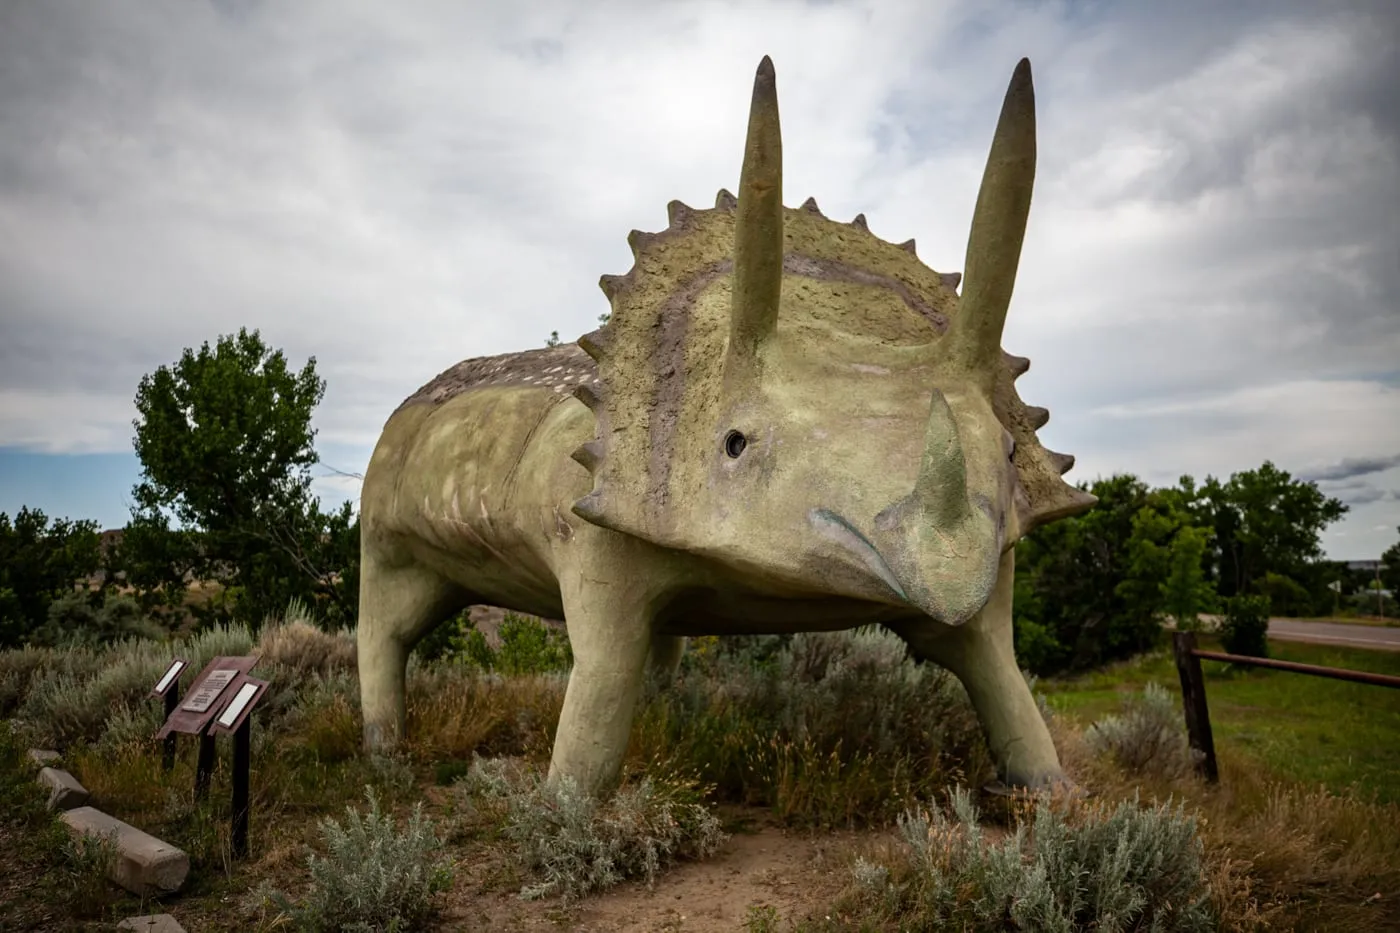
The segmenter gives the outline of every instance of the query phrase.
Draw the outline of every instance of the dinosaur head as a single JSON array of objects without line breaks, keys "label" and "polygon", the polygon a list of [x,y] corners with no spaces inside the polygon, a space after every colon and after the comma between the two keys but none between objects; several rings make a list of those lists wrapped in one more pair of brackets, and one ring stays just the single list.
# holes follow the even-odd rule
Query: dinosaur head
[{"label": "dinosaur head", "polygon": [[573,455],[594,477],[594,491],[573,506],[576,513],[593,523],[715,560],[781,593],[848,596],[912,608],[950,625],[965,622],[985,604],[994,587],[1000,556],[1035,525],[1089,509],[1096,500],[1060,480],[1074,460],[1041,448],[1035,433],[1049,415],[1022,403],[1012,383],[1029,365],[1000,347],[1029,208],[1035,161],[1034,101],[1028,61],[1017,67],[1005,100],[973,217],[961,296],[958,273],[937,274],[916,258],[913,241],[897,246],[871,235],[862,215],[847,225],[826,219],[811,199],[796,210],[782,207],[782,155],[774,71],[766,56],[756,75],[738,199],[722,190],[712,211],[672,202],[666,231],[629,236],[636,262],[628,275],[602,277],[613,311],[608,324],[578,342],[598,363],[600,389],[581,387],[575,395],[596,414],[597,436]]}]

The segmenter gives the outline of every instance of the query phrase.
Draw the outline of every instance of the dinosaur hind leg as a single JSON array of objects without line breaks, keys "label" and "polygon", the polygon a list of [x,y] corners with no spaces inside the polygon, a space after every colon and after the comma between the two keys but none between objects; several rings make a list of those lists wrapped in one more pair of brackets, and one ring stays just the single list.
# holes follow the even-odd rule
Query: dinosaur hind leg
[{"label": "dinosaur hind leg", "polygon": [[357,630],[357,659],[363,714],[364,744],[367,751],[389,751],[403,738],[406,712],[406,666],[410,650],[424,634],[472,602],[471,595],[427,568],[390,564],[367,550],[362,559],[360,609]]}]

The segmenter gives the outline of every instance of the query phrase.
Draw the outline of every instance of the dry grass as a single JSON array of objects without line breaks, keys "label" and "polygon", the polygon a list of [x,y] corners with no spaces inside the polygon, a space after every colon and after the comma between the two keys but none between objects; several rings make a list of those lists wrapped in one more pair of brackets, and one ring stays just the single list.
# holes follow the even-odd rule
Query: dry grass
[{"label": "dry grass", "polygon": [[[228,903],[266,879],[293,891],[307,884],[305,846],[317,846],[316,820],[361,800],[367,784],[400,816],[418,799],[440,813],[451,797],[439,786],[474,757],[515,756],[537,769],[547,763],[567,678],[555,673],[503,677],[446,665],[410,665],[406,758],[380,762],[361,755],[359,697],[350,635],[324,633],[295,617],[265,631],[256,648],[245,632],[210,633],[183,649],[196,665],[215,654],[263,653],[259,671],[278,687],[265,699],[254,734],[253,860],[239,864],[228,857],[228,742],[220,742],[220,763],[208,801],[192,800],[194,741],[183,741],[174,771],[164,772],[137,703],[109,704],[148,672],[153,655],[132,645],[115,646],[101,659],[29,652],[0,654],[0,681],[8,670],[18,693],[12,709],[27,704],[37,717],[51,710],[82,724],[69,750],[68,765],[111,813],[188,849],[195,866],[177,911],[188,928],[213,928],[228,920]],[[682,770],[717,788],[710,800],[763,806],[790,826],[888,825],[892,811],[959,781],[976,788],[987,775],[987,756],[961,690],[944,678],[888,662],[882,641],[828,635],[761,665],[709,658],[666,692],[652,693],[634,729],[628,773],[651,774],[656,767]],[[1268,771],[1239,744],[1220,747],[1221,783],[1211,788],[1189,775],[1126,772],[1108,755],[1095,754],[1076,722],[1052,712],[1049,725],[1068,771],[1104,805],[1141,795],[1144,802],[1180,799],[1198,820],[1213,903],[1225,930],[1400,930],[1400,805],[1370,802],[1353,793],[1294,782],[1278,770]],[[473,864],[488,865],[500,840],[487,835],[453,839],[455,851]],[[516,890],[523,879],[505,872],[475,883]],[[91,684],[61,697],[53,689],[63,677]],[[1004,823],[1015,819],[1015,804],[1001,814]],[[50,700],[22,695],[35,686]]]},{"label": "dry grass", "polygon": [[1223,930],[1338,931],[1400,929],[1400,805],[1373,802],[1350,790],[1338,792],[1266,772],[1258,761],[1232,748],[1218,749],[1220,780],[1214,787],[1191,775],[1131,774],[1106,756],[1095,756],[1080,729],[1064,718],[1051,715],[1051,730],[1066,766],[1087,789],[1104,800],[1120,800],[1140,792],[1145,799],[1178,798],[1199,816],[1213,898]]},{"label": "dry grass", "polygon": [[353,634],[347,631],[327,632],[317,628],[304,614],[298,615],[294,609],[283,620],[271,622],[264,626],[254,652],[266,662],[275,663],[299,674],[317,673],[325,675],[337,672],[354,672],[356,665],[357,646]]}]

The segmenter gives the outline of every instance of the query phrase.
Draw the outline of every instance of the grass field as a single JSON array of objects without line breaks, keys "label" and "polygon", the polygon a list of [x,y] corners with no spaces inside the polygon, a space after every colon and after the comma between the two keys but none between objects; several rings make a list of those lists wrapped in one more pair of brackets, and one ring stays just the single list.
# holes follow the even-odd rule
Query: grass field
[{"label": "grass field", "polygon": [[[210,632],[179,647],[196,671],[213,655],[259,653],[258,674],[272,683],[254,732],[252,858],[229,858],[227,741],[207,801],[192,798],[194,742],[183,742],[174,771],[163,772],[152,734],[161,717],[146,694],[176,646],[148,641],[70,652],[43,649],[0,653],[0,720],[0,779],[0,929],[107,931],[113,918],[168,910],[190,929],[317,930],[317,924],[289,924],[253,893],[268,884],[322,914],[417,859],[351,846],[317,880],[306,855],[330,851],[318,824],[365,807],[367,786],[400,821],[421,801],[457,874],[441,899],[437,929],[572,929],[592,902],[657,930],[874,931],[913,929],[1033,929],[947,923],[969,904],[963,885],[1026,881],[1019,859],[949,862],[949,852],[985,852],[1028,812],[987,797],[985,847],[953,842],[960,831],[934,821],[921,862],[898,844],[897,819],[942,799],[953,784],[978,789],[991,777],[989,756],[963,692],[936,669],[912,669],[897,638],[842,635],[797,640],[768,662],[721,651],[714,639],[696,640],[682,682],[653,696],[638,717],[628,758],[628,788],[654,780],[661,796],[599,819],[567,815],[574,803],[541,795],[535,781],[547,765],[564,684],[562,673],[487,674],[458,663],[415,665],[409,679],[409,740],[402,756],[374,761],[362,755],[353,639],[294,621],[261,632]],[[1222,777],[1216,787],[1179,772],[1131,772],[1088,746],[1084,731],[1155,680],[1180,704],[1175,666],[1165,650],[1087,677],[1038,683],[1062,759],[1095,805],[1150,809],[1153,801],[1177,800],[1199,821],[1200,865],[1220,931],[1400,929],[1400,691],[1266,671],[1231,672],[1208,662],[1207,681]],[[21,751],[36,744],[57,748],[101,808],[189,851],[193,867],[184,891],[172,898],[143,902],[108,885],[83,853],[72,851],[44,809]],[[602,845],[661,871],[689,869],[696,902],[711,903],[734,882],[732,867],[709,863],[710,808],[736,837],[761,822],[773,852],[814,845],[833,867],[821,877],[789,862],[748,863],[801,888],[781,913],[755,901],[753,923],[725,926],[662,923],[671,896],[610,882],[585,857]],[[1274,656],[1311,663],[1400,674],[1400,655],[1277,642]],[[520,901],[521,885],[540,885],[542,864],[565,865],[594,887],[582,901]],[[645,853],[659,841],[700,859],[675,869]],[[535,775],[510,785],[494,771],[475,774],[475,756]],[[1180,843],[1161,843],[1188,875],[1196,859]],[[1133,837],[1146,846],[1171,836],[1161,823]],[[934,863],[957,882],[940,890],[929,874]],[[1104,856],[1115,852],[1112,833],[1086,850]],[[832,848],[838,833],[856,849]]]},{"label": "grass field", "polygon": [[[1360,796],[1386,803],[1400,803],[1400,690],[1272,670],[1235,668],[1221,662],[1203,661],[1209,709],[1216,750],[1256,762],[1261,771],[1307,784],[1318,783],[1339,794],[1354,787]],[[1047,695],[1049,706],[1084,726],[1118,710],[1124,695],[1140,691],[1151,680],[1180,696],[1179,678],[1170,651],[1164,650],[1083,677],[1039,683],[1038,689]],[[1272,640],[1270,656],[1282,660],[1400,676],[1400,652],[1385,652]],[[1200,642],[1202,648],[1220,651],[1219,639],[1206,634]]]}]

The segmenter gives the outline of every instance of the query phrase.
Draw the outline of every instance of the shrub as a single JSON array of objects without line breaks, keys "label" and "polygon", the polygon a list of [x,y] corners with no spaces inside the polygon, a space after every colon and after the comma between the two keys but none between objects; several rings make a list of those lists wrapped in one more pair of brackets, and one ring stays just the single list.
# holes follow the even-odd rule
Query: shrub
[{"label": "shrub", "polygon": [[489,810],[493,804],[504,809],[504,835],[515,844],[518,861],[539,880],[522,888],[520,895],[528,900],[553,895],[574,898],[631,879],[644,878],[650,887],[664,866],[678,858],[704,858],[714,853],[725,838],[718,820],[702,802],[703,792],[696,782],[669,774],[625,784],[605,803],[580,791],[572,779],[564,777],[551,787],[538,773],[513,773],[502,764],[479,760],[457,785],[469,812],[478,806],[472,798],[481,798]]},{"label": "shrub", "polygon": [[862,631],[799,634],[787,637],[767,659],[754,666],[744,655],[710,647],[670,686],[651,685],[632,740],[638,758],[660,757],[695,771],[722,799],[772,807],[776,816],[791,823],[814,825],[875,825],[894,819],[907,805],[958,779],[977,783],[993,775],[982,732],[962,685],[944,670],[907,659],[903,640],[881,628]]},{"label": "shrub", "polygon": [[[573,660],[571,646],[566,633],[534,619],[506,612],[499,630],[501,645],[495,657],[495,668],[506,674],[515,675],[567,670],[572,667]],[[473,629],[473,633],[481,638],[481,633]]]},{"label": "shrub", "polygon": [[99,647],[126,638],[162,639],[167,635],[165,629],[145,615],[136,601],[129,596],[109,592],[99,605],[96,594],[74,591],[53,600],[48,606],[46,622],[31,634],[29,641],[36,646],[69,648],[77,646]]},{"label": "shrub", "polygon": [[1183,776],[1189,772],[1195,761],[1186,735],[1182,714],[1171,694],[1155,682],[1149,682],[1141,695],[1124,698],[1122,716],[1110,716],[1092,725],[1085,733],[1085,741],[1096,754],[1109,754],[1121,767],[1135,774],[1154,774],[1169,778]]},{"label": "shrub", "polygon": [[353,671],[356,667],[356,641],[348,630],[333,633],[322,630],[312,623],[299,603],[294,601],[282,619],[266,621],[260,635],[256,650],[264,662],[283,665],[300,676],[315,672],[326,675],[339,671]]},{"label": "shrub", "polygon": [[99,666],[95,670],[85,665],[75,670],[63,666],[55,666],[32,678],[25,698],[18,708],[18,717],[30,725],[34,739],[61,750],[80,740],[95,741],[102,735],[110,718],[124,710],[135,710],[138,706],[153,703],[146,696],[169,664],[170,649],[161,643],[141,640],[123,642],[96,658]]},{"label": "shrub", "polygon": [[1196,820],[1168,804],[1143,809],[1135,798],[1110,810],[1103,804],[1078,804],[1073,820],[1043,801],[1036,808],[1032,827],[1022,823],[1000,843],[987,842],[978,823],[979,813],[965,788],[951,791],[949,813],[935,806],[909,810],[898,819],[900,846],[896,851],[897,870],[886,872],[865,859],[856,863],[854,873],[868,908],[929,929],[1012,930],[1063,933],[1090,929],[1103,933],[1149,930],[1169,933],[1214,930],[1202,845],[1196,834]]},{"label": "shrub", "polygon": [[365,787],[369,810],[365,816],[348,806],[344,825],[326,817],[319,825],[328,854],[324,857],[311,853],[308,859],[312,888],[300,902],[293,905],[283,893],[263,887],[253,897],[271,902],[290,918],[298,929],[312,933],[351,931],[355,933],[406,932],[421,929],[435,911],[434,895],[449,888],[453,874],[449,863],[439,855],[442,845],[430,820],[423,816],[421,803],[417,805],[402,832],[391,815],[381,814],[379,802],[372,789]]},{"label": "shrub", "polygon": [[1268,657],[1267,632],[1271,607],[1269,599],[1263,596],[1237,596],[1226,600],[1225,616],[1220,629],[1221,641],[1226,653],[1256,657]]}]

